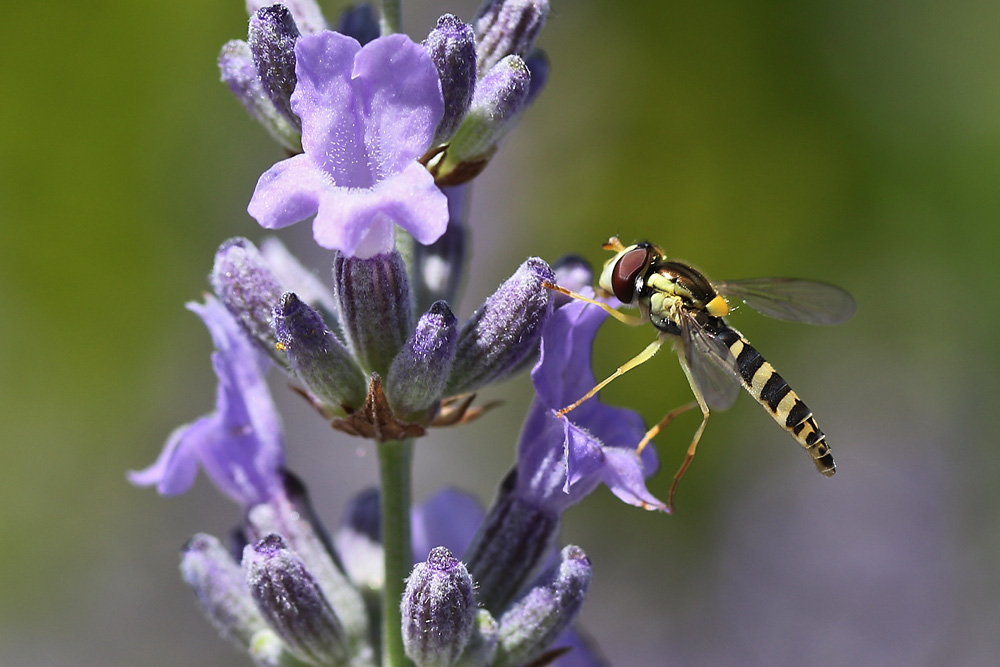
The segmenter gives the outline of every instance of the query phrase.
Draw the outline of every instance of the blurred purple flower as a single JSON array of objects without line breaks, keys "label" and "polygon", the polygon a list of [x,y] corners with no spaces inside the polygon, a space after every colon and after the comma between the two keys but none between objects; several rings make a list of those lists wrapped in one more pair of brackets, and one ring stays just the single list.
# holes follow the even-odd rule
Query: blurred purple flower
[{"label": "blurred purple flower", "polygon": [[212,363],[219,381],[215,411],[175,430],[170,436],[158,460],[145,470],[129,472],[128,479],[137,486],[154,486],[162,495],[176,495],[186,492],[193,484],[200,464],[219,490],[246,508],[265,501],[281,488],[281,470],[284,463],[283,442],[279,418],[263,376],[270,362],[258,346],[254,344],[220,301],[210,295],[204,304],[189,303],[187,307],[201,317],[211,334],[216,350],[212,355]]},{"label": "blurred purple flower", "polygon": [[247,211],[265,228],[280,228],[315,215],[313,234],[318,245],[364,258],[393,249],[393,224],[402,227],[423,244],[431,243],[444,233],[448,220],[447,201],[424,166],[417,161],[428,150],[445,108],[437,71],[426,50],[400,33],[378,38],[362,47],[355,39],[334,32],[327,31],[301,37],[295,45],[297,86],[291,97],[291,108],[301,119],[303,153],[277,163],[260,177]]},{"label": "blurred purple flower", "polygon": [[631,410],[604,405],[595,396],[561,418],[554,412],[576,400],[596,384],[590,362],[592,347],[597,330],[607,316],[603,310],[580,301],[572,301],[556,310],[546,323],[542,337],[540,359],[532,371],[532,380],[537,394],[524,425],[519,446],[516,495],[534,500],[552,511],[559,512],[580,501],[603,481],[621,501],[644,508],[666,511],[666,506],[647,490],[643,479],[656,471],[658,465],[654,448],[647,447],[640,458],[634,450],[646,430],[641,416]]}]

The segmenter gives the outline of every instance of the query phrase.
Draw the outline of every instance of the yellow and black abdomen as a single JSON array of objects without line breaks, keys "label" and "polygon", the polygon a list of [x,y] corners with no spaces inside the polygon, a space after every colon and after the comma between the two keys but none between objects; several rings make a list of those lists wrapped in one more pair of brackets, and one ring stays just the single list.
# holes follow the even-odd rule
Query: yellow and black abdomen
[{"label": "yellow and black abdomen", "polygon": [[837,469],[829,447],[825,441],[826,436],[818,427],[810,410],[785,381],[763,357],[738,331],[726,325],[717,332],[716,336],[727,345],[735,361],[740,380],[745,388],[771,415],[785,429],[807,450],[819,471],[826,476],[832,476]]}]

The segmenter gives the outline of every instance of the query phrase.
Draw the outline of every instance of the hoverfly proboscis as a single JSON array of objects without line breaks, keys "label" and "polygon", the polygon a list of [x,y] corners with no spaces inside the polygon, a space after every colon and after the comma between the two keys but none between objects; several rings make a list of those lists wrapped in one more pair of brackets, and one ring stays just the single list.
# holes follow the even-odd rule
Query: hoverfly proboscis
[{"label": "hoverfly proboscis", "polygon": [[606,304],[549,283],[547,288],[600,307],[623,323],[638,327],[650,321],[659,333],[655,341],[573,403],[556,412],[561,417],[595,395],[611,381],[652,358],[667,339],[672,341],[696,401],[671,411],[645,434],[636,447],[637,455],[675,416],[699,406],[703,417],[669,490],[668,506],[672,508],[678,483],[691,463],[712,408],[722,410],[733,405],[741,385],[808,452],[820,473],[832,477],[837,468],[823,432],[818,427],[809,408],[742,334],[722,319],[731,312],[727,297],[737,299],[764,315],[784,320],[830,325],[848,320],[856,310],[856,302],[846,291],[825,283],[799,279],[763,278],[713,283],[692,266],[668,259],[662,249],[646,241],[625,247],[615,236],[601,247],[617,254],[605,263],[598,285],[598,294],[617,298],[625,306],[639,308],[639,316],[628,315]]}]

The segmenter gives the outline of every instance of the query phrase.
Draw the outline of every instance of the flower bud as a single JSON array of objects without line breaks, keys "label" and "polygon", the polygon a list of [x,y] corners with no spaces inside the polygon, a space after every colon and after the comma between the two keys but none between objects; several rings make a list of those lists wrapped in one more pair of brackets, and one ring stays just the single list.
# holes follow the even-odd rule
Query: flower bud
[{"label": "flower bud", "polygon": [[428,556],[426,562],[417,564],[408,578],[401,606],[403,639],[406,654],[419,667],[451,667],[463,652],[475,628],[476,604],[472,579],[464,565],[444,547],[434,547]]},{"label": "flower bud", "polygon": [[587,594],[592,576],[591,562],[579,547],[570,545],[561,550],[560,561],[540,576],[532,588],[505,611],[499,622],[499,644],[494,663],[494,667],[511,667],[527,663],[544,651],[566,629],[579,613]]},{"label": "flower bud", "polygon": [[299,299],[320,311],[328,328],[339,335],[339,321],[337,317],[337,305],[331,290],[326,284],[321,281],[313,271],[302,264],[277,237],[267,236],[262,239],[259,246],[260,253],[273,275],[284,288],[295,292]]},{"label": "flower bud", "polygon": [[[319,6],[315,0],[280,0],[280,4],[286,6],[290,11],[298,30],[305,36],[329,29],[328,25]],[[274,5],[276,0],[246,0],[246,8],[248,15],[253,16],[258,10]]]},{"label": "flower bud", "polygon": [[420,318],[413,334],[393,361],[386,380],[386,390],[390,405],[396,415],[402,419],[416,418],[432,406],[440,399],[452,368],[458,335],[457,320],[446,302],[438,301]]},{"label": "flower bud", "polygon": [[274,307],[279,303],[283,290],[255,246],[245,238],[236,237],[223,242],[218,249],[210,279],[214,292],[252,338],[259,342],[272,357],[284,367],[288,365],[286,355],[277,349],[277,341],[272,324]]},{"label": "flower bud", "polygon": [[475,38],[472,27],[450,14],[445,14],[439,18],[435,29],[431,31],[424,43],[439,74],[444,101],[444,115],[436,130],[432,145],[444,143],[454,135],[471,104],[477,78],[477,68]]},{"label": "flower bud", "polygon": [[329,664],[343,662],[349,653],[344,630],[339,619],[315,579],[295,552],[291,551],[279,535],[271,534],[244,549],[243,563],[249,588],[261,611],[274,629],[295,655],[313,664]]},{"label": "flower bud", "polygon": [[485,0],[473,22],[475,28],[480,77],[484,76],[497,62],[510,55],[523,56],[529,52],[544,25],[549,9],[548,0]]},{"label": "flower bud", "polygon": [[552,305],[551,292],[542,286],[544,282],[555,280],[551,269],[542,259],[532,258],[523,263],[511,278],[506,281],[486,301],[462,328],[459,335],[454,366],[445,393],[451,395],[469,392],[513,374],[536,358],[542,325],[551,312]]},{"label": "flower bud", "polygon": [[454,185],[467,181],[479,173],[495,152],[499,142],[514,125],[526,103],[530,91],[531,73],[520,56],[511,55],[496,64],[478,84],[469,110],[442,157],[437,161],[430,162],[429,166],[439,185]]},{"label": "flower bud", "polygon": [[278,110],[265,90],[254,63],[250,46],[243,40],[233,40],[224,45],[218,59],[221,79],[254,119],[264,127],[279,144],[292,153],[302,152],[300,131],[297,125],[293,125],[285,115]]},{"label": "flower bud", "polygon": [[497,496],[465,556],[468,569],[477,582],[477,598],[482,606],[496,613],[505,608],[540,567],[545,556],[557,536],[560,523],[558,514],[540,509],[512,495],[516,477],[513,471],[505,479]]},{"label": "flower bud", "polygon": [[359,3],[348,7],[341,13],[336,32],[352,37],[358,41],[362,46],[380,36],[380,29],[378,17],[375,8],[369,3]]},{"label": "flower bud", "polygon": [[301,121],[291,110],[290,97],[296,86],[295,59],[294,46],[300,34],[290,11],[285,5],[279,3],[259,9],[250,19],[248,35],[248,42],[253,56],[253,60],[264,89],[280,113],[296,128],[301,130]]},{"label": "flower bud", "polygon": [[355,655],[370,653],[372,649],[367,645],[368,619],[363,599],[360,593],[347,579],[334,559],[322,532],[321,526],[314,525],[309,517],[311,513],[301,498],[297,500],[279,493],[267,503],[255,506],[248,512],[247,519],[248,538],[252,542],[260,540],[273,533],[280,534],[290,547],[307,566],[311,575],[317,582],[342,625]]},{"label": "flower bud", "polygon": [[393,360],[408,338],[413,328],[409,283],[404,263],[399,253],[395,251],[389,253],[380,253],[368,258],[353,257],[338,253],[334,261],[334,273],[335,293],[342,319],[341,324],[356,359],[366,373],[376,372],[384,376]]},{"label": "flower bud", "polygon": [[366,392],[366,381],[359,368],[347,349],[333,333],[329,331],[319,313],[304,303],[292,292],[286,292],[281,298],[280,304],[274,308],[274,331],[279,345],[287,355],[289,364],[311,393],[320,401],[336,409],[346,405],[355,408],[363,403]]},{"label": "flower bud", "polygon": [[214,536],[198,533],[183,546],[180,568],[183,579],[192,588],[205,615],[223,636],[242,648],[248,647],[254,634],[267,626],[247,588],[241,568],[228,551]]}]

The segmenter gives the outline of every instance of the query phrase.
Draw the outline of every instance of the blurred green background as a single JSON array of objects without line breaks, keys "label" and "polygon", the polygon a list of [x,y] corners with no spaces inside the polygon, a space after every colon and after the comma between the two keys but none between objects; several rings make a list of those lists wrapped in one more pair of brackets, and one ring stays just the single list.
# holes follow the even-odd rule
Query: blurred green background
[{"label": "blurred green background", "polygon": [[[702,7],[656,0],[622,3],[556,0],[541,44],[553,62],[549,86],[476,186],[472,215],[473,246],[461,316],[465,316],[526,257],[580,253],[599,264],[606,237],[649,238],[717,278],[786,275],[825,279],[850,289],[861,305],[853,322],[829,329],[774,322],[741,309],[732,319],[816,411],[840,465],[836,478],[822,479],[795,443],[749,398],[712,418],[671,517],[627,508],[602,489],[566,515],[563,538],[586,548],[597,574],[582,620],[614,665],[801,664],[990,664],[1000,660],[998,435],[998,359],[1000,249],[1000,5],[984,2],[724,2]],[[140,3],[113,0],[97,3],[19,3],[6,7],[0,30],[0,385],[3,432],[0,541],[0,663],[12,665],[247,665],[200,617],[176,570],[178,548],[195,531],[225,534],[238,511],[203,481],[183,498],[164,499],[126,484],[123,472],[151,463],[171,429],[211,409],[214,391],[208,334],[181,305],[203,293],[215,246],[230,235],[262,236],[244,209],[258,175],[282,155],[216,79],[215,58],[223,42],[244,35],[246,15],[239,1]],[[488,501],[511,459],[530,384],[524,376],[488,392],[507,404],[467,428],[428,438],[418,446],[415,492],[421,498],[445,484],[459,485]],[[331,525],[348,497],[376,479],[370,444],[333,433],[277,381],[273,385],[287,423],[290,467],[304,474]],[[605,390],[605,401],[633,406],[652,422],[690,397],[680,369],[667,352]],[[597,373],[608,373],[650,341],[653,333],[610,324],[598,339]],[[663,498],[698,417],[688,414],[657,440],[664,466],[650,487]],[[478,2],[404,2],[408,33],[420,39],[446,9],[470,19]],[[281,237],[317,267],[331,259],[311,248],[308,225],[297,225]]]}]

